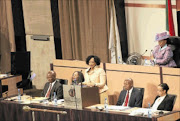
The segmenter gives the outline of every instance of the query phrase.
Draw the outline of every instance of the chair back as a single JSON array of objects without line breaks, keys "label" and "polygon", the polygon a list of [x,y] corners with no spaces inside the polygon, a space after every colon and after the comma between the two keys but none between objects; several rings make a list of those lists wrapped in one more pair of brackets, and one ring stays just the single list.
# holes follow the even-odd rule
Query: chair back
[{"label": "chair back", "polygon": [[177,95],[172,94],[168,94],[170,98],[171,98],[173,102],[173,106],[172,109],[173,109],[177,96]]},{"label": "chair back", "polygon": [[176,36],[172,36],[167,40],[167,44],[170,44],[171,45],[173,49],[172,48],[173,52],[173,58],[177,66],[177,68],[180,68],[180,37]]},{"label": "chair back", "polygon": [[134,87],[140,91],[143,97],[142,98],[144,97],[144,88]]},{"label": "chair back", "polygon": [[63,84],[67,85],[68,84],[68,80],[66,79],[56,79],[57,81],[63,85]]}]

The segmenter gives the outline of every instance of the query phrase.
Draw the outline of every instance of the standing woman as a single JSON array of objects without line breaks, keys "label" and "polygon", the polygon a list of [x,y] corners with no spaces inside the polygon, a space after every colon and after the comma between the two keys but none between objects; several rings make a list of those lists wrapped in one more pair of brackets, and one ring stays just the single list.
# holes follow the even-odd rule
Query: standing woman
[{"label": "standing woman", "polygon": [[86,60],[86,64],[89,65],[89,68],[85,70],[85,82],[83,82],[83,86],[84,85],[91,87],[95,86],[99,88],[100,98],[100,103],[104,103],[105,98],[108,98],[108,96],[107,92],[108,88],[106,84],[106,75],[105,71],[101,68],[99,67],[100,63],[100,58],[96,56],[92,55],[91,55],[87,57]]}]

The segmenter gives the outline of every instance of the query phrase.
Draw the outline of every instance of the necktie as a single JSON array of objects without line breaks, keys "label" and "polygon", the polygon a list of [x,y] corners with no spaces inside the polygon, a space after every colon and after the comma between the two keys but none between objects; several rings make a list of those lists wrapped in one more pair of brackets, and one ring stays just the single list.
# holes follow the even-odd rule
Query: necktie
[{"label": "necktie", "polygon": [[47,98],[49,98],[51,92],[52,84],[51,82],[49,88],[49,89],[46,95]]},{"label": "necktie", "polygon": [[125,106],[127,106],[129,98],[129,91],[128,91],[125,101],[124,107]]}]

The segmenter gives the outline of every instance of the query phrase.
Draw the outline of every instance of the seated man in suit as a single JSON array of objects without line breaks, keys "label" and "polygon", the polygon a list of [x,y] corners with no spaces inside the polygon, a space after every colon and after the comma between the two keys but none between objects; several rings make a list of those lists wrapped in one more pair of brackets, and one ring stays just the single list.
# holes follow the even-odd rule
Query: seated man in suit
[{"label": "seated man in suit", "polygon": [[161,83],[163,84],[159,84],[158,87],[158,92],[157,90],[158,96],[156,96],[156,97],[153,104],[152,105],[152,109],[157,110],[161,110],[172,111],[173,107],[173,99],[169,97],[169,95],[167,93],[169,89],[168,85],[165,83]]},{"label": "seated man in suit", "polygon": [[56,80],[56,73],[53,71],[49,71],[47,74],[47,78],[48,82],[46,83],[42,92],[42,96],[45,97],[49,98],[50,100],[53,96],[55,91],[56,93],[57,99],[62,99],[63,97],[63,89],[61,84],[57,81]]},{"label": "seated man in suit", "polygon": [[131,79],[125,79],[124,84],[124,88],[120,93],[120,95],[118,101],[116,105],[126,106],[133,107],[142,107],[142,103],[143,99],[142,93],[137,89],[133,87],[133,80]]}]

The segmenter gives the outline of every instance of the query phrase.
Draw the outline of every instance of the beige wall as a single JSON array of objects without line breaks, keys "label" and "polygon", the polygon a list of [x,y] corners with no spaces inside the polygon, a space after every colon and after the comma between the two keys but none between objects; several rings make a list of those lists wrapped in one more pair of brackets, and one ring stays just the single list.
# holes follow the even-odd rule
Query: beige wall
[{"label": "beige wall", "polygon": [[[35,85],[37,89],[38,88],[43,88],[45,83],[47,82],[46,77],[47,72],[50,70],[50,63],[52,63],[55,58],[55,54],[54,39],[53,33],[52,20],[51,9],[50,0],[37,0],[39,1],[31,0],[24,0],[22,1],[23,5],[23,9],[25,26],[26,38],[27,51],[30,51],[31,53],[31,69],[36,75],[35,79],[33,81],[33,85]],[[49,35],[50,37],[50,41],[42,41],[32,40],[31,37],[33,35]]]},{"label": "beige wall", "polygon": [[50,63],[52,63],[55,58],[54,40],[53,36],[50,36],[50,41],[40,41],[32,40],[31,37],[33,35],[26,35],[26,37],[27,51],[31,51],[31,69],[36,75],[35,79],[32,81],[36,88],[40,89],[44,88],[44,85],[47,81],[46,77],[47,73],[50,69]]},{"label": "beige wall", "polygon": [[[162,32],[166,30],[166,19],[165,8],[160,8],[146,7],[151,4],[156,5],[165,5],[165,0],[126,0],[125,3],[130,3],[134,4],[135,7],[131,7],[127,5],[126,5],[125,9],[127,26],[127,32],[129,47],[129,53],[136,52],[140,53],[142,54],[147,48],[148,52],[144,55],[148,56],[150,55],[150,51],[154,48],[154,46],[158,43],[154,42],[155,38],[155,34],[159,32]],[[176,9],[173,9],[173,13],[174,25],[176,34],[177,36],[177,22]],[[137,5],[137,4],[142,5],[148,5],[145,7],[137,7]],[[172,5],[176,5],[176,0],[170,0],[172,1]]]}]

